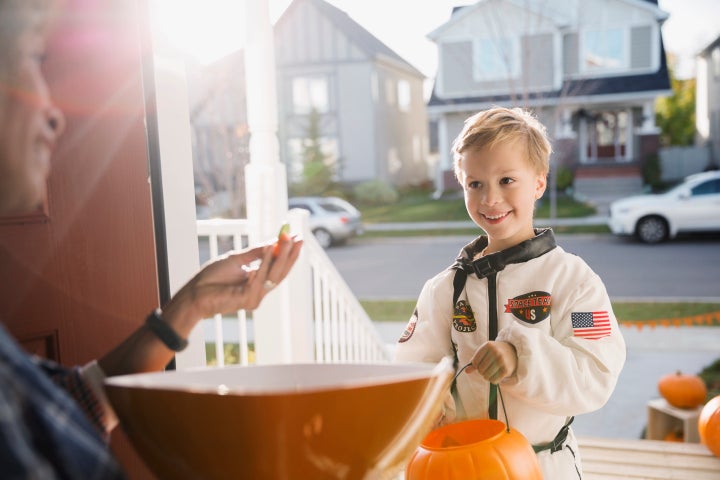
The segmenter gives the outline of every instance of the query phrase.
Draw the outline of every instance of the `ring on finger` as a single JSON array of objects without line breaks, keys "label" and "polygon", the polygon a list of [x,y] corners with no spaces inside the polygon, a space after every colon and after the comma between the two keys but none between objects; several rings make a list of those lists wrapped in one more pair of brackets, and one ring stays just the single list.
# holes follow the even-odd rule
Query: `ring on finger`
[{"label": "ring on finger", "polygon": [[269,291],[275,288],[277,285],[276,283],[269,279],[266,279],[264,282],[263,287],[264,285],[265,290]]}]

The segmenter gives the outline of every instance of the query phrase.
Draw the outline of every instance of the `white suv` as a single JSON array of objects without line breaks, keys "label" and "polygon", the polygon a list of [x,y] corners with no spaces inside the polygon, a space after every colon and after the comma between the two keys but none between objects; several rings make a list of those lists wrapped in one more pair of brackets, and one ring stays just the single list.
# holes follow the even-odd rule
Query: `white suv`
[{"label": "white suv", "polygon": [[681,184],[662,194],[649,194],[630,197],[613,202],[610,207],[609,226],[613,233],[619,235],[634,235],[645,243],[657,243],[676,236],[682,232],[695,232],[720,231],[720,171],[711,171],[688,176]]}]

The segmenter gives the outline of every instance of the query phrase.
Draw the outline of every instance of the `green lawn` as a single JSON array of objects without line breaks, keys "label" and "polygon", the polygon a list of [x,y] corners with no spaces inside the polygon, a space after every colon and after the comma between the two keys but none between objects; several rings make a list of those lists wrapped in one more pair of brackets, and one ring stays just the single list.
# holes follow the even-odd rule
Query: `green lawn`
[{"label": "green lawn", "polygon": [[433,200],[428,191],[413,191],[401,194],[400,199],[397,203],[375,206],[368,206],[358,205],[363,217],[363,221],[367,223],[406,222],[433,221],[441,220],[448,221],[465,221],[469,219],[462,198],[455,196]]},{"label": "green lawn", "polygon": [[[378,206],[369,206],[357,205],[363,216],[363,221],[367,223],[441,221],[464,221],[469,220],[462,196],[458,194],[451,194],[436,200],[432,199],[428,190],[416,190],[402,193],[397,203]],[[577,201],[564,195],[559,195],[557,199],[557,218],[581,217],[591,215],[595,213],[594,207]],[[547,194],[541,200],[536,211],[536,218],[549,218],[550,210],[550,200]]]},{"label": "green lawn", "polygon": [[[707,314],[713,314],[710,325],[720,326],[720,303],[686,303],[682,302],[670,303],[637,303],[613,302],[613,309],[619,321],[624,322],[641,322],[648,323],[664,321],[669,321],[671,325],[679,321],[682,325],[697,324],[698,316],[702,316],[707,318]],[[361,300],[362,305],[373,321],[399,321],[403,322],[409,320],[415,307],[415,299],[395,300],[379,301]]]},{"label": "green lawn", "polygon": [[[393,231],[366,231],[362,234],[362,238],[377,238],[400,237],[435,236],[460,236],[475,237],[481,233],[480,228],[449,228],[420,230],[416,229]],[[611,229],[606,225],[582,225],[580,226],[554,226],[553,230],[555,234],[609,234]]]}]

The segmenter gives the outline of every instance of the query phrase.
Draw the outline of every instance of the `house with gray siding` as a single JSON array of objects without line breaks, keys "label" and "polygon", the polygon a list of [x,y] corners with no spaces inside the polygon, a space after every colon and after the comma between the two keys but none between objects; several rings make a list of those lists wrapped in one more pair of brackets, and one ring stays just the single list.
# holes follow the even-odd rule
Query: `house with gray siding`
[{"label": "house with gray siding", "polygon": [[668,15],[657,7],[657,0],[480,0],[474,4],[454,9],[449,20],[428,35],[438,46],[438,69],[432,95],[428,104],[428,116],[438,127],[439,168],[435,180],[439,191],[458,187],[452,175],[450,148],[465,119],[477,111],[496,105],[530,108],[546,126],[553,141],[553,161],[555,166],[566,166],[574,173],[576,191],[617,186],[631,193],[642,188],[642,163],[659,149],[659,131],[654,122],[654,107],[657,97],[672,94],[660,29]]},{"label": "house with gray siding", "polygon": [[407,62],[342,11],[322,0],[294,0],[275,24],[274,35],[279,111],[279,137],[281,158],[287,163],[290,179],[302,172],[301,152],[313,120],[318,124],[321,147],[328,163],[334,165],[337,181],[354,183],[377,179],[396,185],[420,184],[429,180],[432,174],[428,158],[428,125],[425,101],[423,97],[423,74]]},{"label": "house with gray siding", "polygon": [[210,216],[222,216],[237,218],[245,218],[245,168],[249,161],[249,138],[246,103],[244,51],[238,50],[208,65],[199,65],[186,60],[186,73],[193,158],[193,165],[198,219]]},{"label": "house with gray siding", "polygon": [[710,164],[716,167],[720,166],[720,36],[713,41],[698,54],[696,62],[696,112],[697,144],[708,147],[710,156]]}]

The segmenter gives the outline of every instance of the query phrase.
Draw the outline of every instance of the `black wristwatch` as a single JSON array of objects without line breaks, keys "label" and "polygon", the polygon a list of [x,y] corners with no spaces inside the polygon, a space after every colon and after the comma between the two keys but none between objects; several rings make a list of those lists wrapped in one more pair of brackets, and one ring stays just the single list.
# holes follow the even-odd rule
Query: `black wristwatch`
[{"label": "black wristwatch", "polygon": [[188,340],[180,337],[177,333],[162,317],[162,311],[158,308],[153,311],[146,319],[146,324],[151,331],[172,351],[179,352],[185,349],[188,345]]}]

